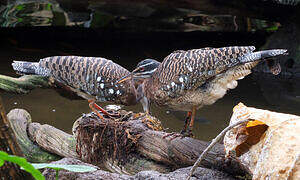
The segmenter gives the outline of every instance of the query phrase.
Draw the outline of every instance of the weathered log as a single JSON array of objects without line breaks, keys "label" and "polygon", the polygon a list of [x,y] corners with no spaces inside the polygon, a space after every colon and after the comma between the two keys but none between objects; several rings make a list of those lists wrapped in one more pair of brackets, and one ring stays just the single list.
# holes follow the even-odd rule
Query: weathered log
[{"label": "weathered log", "polygon": [[9,120],[11,127],[13,131],[16,136],[17,142],[26,158],[29,162],[47,162],[52,161],[60,159],[59,158],[58,156],[54,154],[50,154],[49,152],[43,150],[37,145],[32,142],[27,135],[27,123],[31,123],[31,117],[29,113],[22,109],[15,109],[11,111],[10,111],[7,116]]},{"label": "weathered log", "polygon": [[244,123],[244,124],[250,121],[252,119],[245,119],[241,121],[240,121],[237,123],[231,125],[225,128],[221,133],[216,136],[216,138],[214,138],[210,144],[202,153],[194,164],[189,174],[189,177],[186,179],[188,180],[190,179],[196,169],[202,161],[206,155],[211,149],[212,148],[216,145],[216,143],[222,139],[223,139],[223,138],[226,133],[227,132],[237,126]]},{"label": "weathered log", "polygon": [[[190,166],[196,161],[198,157],[207,146],[207,142],[202,141],[186,137],[185,138],[179,137],[172,140],[168,138],[163,138],[168,134],[165,132],[156,130],[162,129],[159,122],[153,117],[142,114],[130,114],[128,117],[128,112],[120,110],[119,113],[121,115],[119,119],[110,119],[101,121],[95,116],[84,116],[77,120],[74,130],[77,140],[77,144],[79,144],[77,151],[82,159],[88,162],[95,163],[95,159],[108,158],[117,158],[120,163],[127,160],[125,158],[129,151],[137,152],[142,155],[157,162],[162,163],[175,168]],[[219,144],[210,151],[201,165],[202,167],[218,169],[227,173],[243,175],[245,174],[244,168],[239,165],[234,159],[229,160],[224,158],[224,146]]]},{"label": "weathered log", "polygon": [[50,83],[49,78],[44,77],[36,75],[28,75],[22,76],[18,78],[15,78],[3,75],[0,75],[0,89],[1,89],[8,92],[19,93],[27,93],[31,90],[35,88],[44,87],[50,87]]},{"label": "weathered log", "polygon": [[[46,124],[42,125],[38,123],[31,123],[31,119],[29,113],[24,110],[20,109],[13,109],[9,114],[8,118],[11,124],[15,127],[14,132],[18,138],[18,142],[21,144],[23,152],[27,154],[28,161],[43,162],[47,162],[51,160],[57,159],[57,157],[51,153],[64,157],[75,158],[79,158],[79,157],[76,151],[76,140],[73,136],[53,127]],[[153,161],[130,153],[129,157],[131,161],[126,163],[121,166],[115,161],[111,159],[97,163],[98,165],[110,170],[114,172],[129,174],[137,172],[144,170],[157,170],[161,172],[169,172],[171,169],[165,165],[160,164]],[[42,156],[40,157],[33,157],[35,156]],[[38,148],[39,145],[42,149]],[[38,146],[34,145],[38,143]],[[28,135],[25,133],[28,132]]]},{"label": "weathered log", "polygon": [[[116,180],[122,179],[123,180],[131,179],[129,180],[150,179],[186,179],[188,173],[191,168],[182,168],[169,173],[163,174],[156,171],[142,171],[132,176],[122,174],[110,173],[106,171],[99,170],[92,172],[82,173],[70,172],[62,169],[59,173],[59,179],[90,179],[101,180],[105,179]],[[234,178],[224,173],[217,171],[204,168],[197,168],[197,169],[192,179],[196,179],[217,180],[232,180],[236,178]],[[97,167],[90,164],[84,163],[78,160],[69,158],[65,158],[59,161],[53,162],[55,164],[72,164],[85,165],[97,168]],[[52,169],[46,169],[43,173],[47,180],[51,180],[56,178],[56,171]]]},{"label": "weathered log", "polygon": [[[112,125],[120,124],[120,132],[126,133],[121,136],[117,136],[117,139],[127,138],[128,142],[132,141],[129,151],[121,152],[129,156],[125,160],[116,156],[112,153],[101,157],[104,153],[99,151],[88,149],[84,150],[85,147],[99,147],[99,145],[106,146],[109,141],[113,142],[114,138],[113,134],[109,135],[104,133],[103,137],[103,142],[100,141],[101,131],[98,131],[98,135],[93,133],[95,129],[100,130],[105,126],[97,127],[93,125],[101,124],[105,125],[105,123],[100,121],[95,115],[86,115],[77,120],[74,127],[74,132],[78,135],[79,129],[82,135],[84,127],[88,132],[92,133],[87,136],[82,136],[77,137],[77,151],[80,156],[76,155],[76,149],[74,145],[75,137],[47,125],[41,125],[37,123],[29,123],[27,126],[30,139],[36,142],[42,148],[65,157],[73,157],[81,159],[86,162],[90,162],[97,165],[111,170],[114,172],[132,174],[144,170],[155,170],[161,172],[169,172],[173,169],[189,166],[194,163],[198,156],[207,145],[205,142],[190,138],[176,138],[171,141],[162,137],[167,133],[160,131],[153,131],[150,127],[154,125],[149,121],[154,119],[143,115],[130,114],[125,122],[124,116],[118,121],[109,120],[107,129],[112,129],[116,127]],[[218,169],[233,174],[245,175],[245,173],[242,167],[239,167],[235,160],[229,161],[225,161],[223,147],[222,145],[217,145],[213,150],[209,152],[207,157],[202,165],[204,167]],[[26,118],[23,118],[21,123],[25,123]],[[110,149],[102,149],[107,153]],[[89,122],[93,122],[92,126],[89,127]],[[114,147],[112,147],[110,152],[114,152]],[[121,110],[119,113],[126,112]],[[93,157],[92,160],[88,158]],[[105,145],[104,141],[107,141]]]},{"label": "weathered log", "polygon": [[16,78],[4,75],[0,75],[0,91],[1,89],[7,92],[25,94],[36,88],[52,88],[56,91],[62,96],[69,99],[82,99],[82,98],[78,96],[75,92],[71,91],[68,87],[63,84],[59,82],[54,80],[53,78],[45,77],[37,75],[25,75],[18,78]]},{"label": "weathered log", "polygon": [[77,158],[78,156],[75,150],[76,142],[72,135],[71,135],[51,126],[46,124],[42,125],[38,123],[30,123],[28,127],[28,131],[29,135],[30,138],[39,145],[43,144],[42,148],[49,152],[51,152],[60,156],[65,157]]}]

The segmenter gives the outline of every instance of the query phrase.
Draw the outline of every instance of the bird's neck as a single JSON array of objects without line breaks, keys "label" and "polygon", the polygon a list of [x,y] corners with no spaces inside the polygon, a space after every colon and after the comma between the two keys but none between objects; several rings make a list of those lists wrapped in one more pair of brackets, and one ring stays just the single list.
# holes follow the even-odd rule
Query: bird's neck
[{"label": "bird's neck", "polygon": [[145,96],[150,100],[151,100],[154,93],[156,87],[154,86],[153,85],[153,79],[151,78],[147,78],[149,79],[145,79],[143,83],[143,90],[144,96]]},{"label": "bird's neck", "polygon": [[151,93],[151,92],[153,88],[151,85],[152,80],[150,79],[152,78],[147,78],[149,79],[145,79],[138,87],[137,92],[137,100],[138,98],[143,107],[144,112],[149,112],[150,110],[150,101],[153,93]]},{"label": "bird's neck", "polygon": [[137,100],[137,94],[138,94],[135,86],[135,82],[132,80],[130,80],[126,89],[126,92],[124,96],[121,96],[121,103],[127,105],[127,104],[129,105],[133,105],[137,103],[138,103]]}]

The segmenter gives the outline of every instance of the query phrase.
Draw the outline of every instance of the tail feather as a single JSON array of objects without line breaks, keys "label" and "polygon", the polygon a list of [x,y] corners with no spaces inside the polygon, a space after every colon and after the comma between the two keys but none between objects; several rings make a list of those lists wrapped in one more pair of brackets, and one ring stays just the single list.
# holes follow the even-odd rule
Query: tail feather
[{"label": "tail feather", "polygon": [[285,49],[275,49],[271,50],[268,50],[253,52],[247,54],[239,58],[239,61],[243,63],[251,62],[259,60],[263,60],[269,58],[281,55],[285,55],[287,54],[287,50]]},{"label": "tail feather", "polygon": [[38,74],[39,63],[35,62],[18,61],[13,61],[12,65],[14,70],[17,72],[21,74]]},{"label": "tail feather", "polygon": [[50,74],[50,70],[48,68],[44,67],[43,68],[39,62],[35,62],[19,61],[13,61],[12,65],[14,70],[19,74],[34,74],[44,76],[49,76]]}]

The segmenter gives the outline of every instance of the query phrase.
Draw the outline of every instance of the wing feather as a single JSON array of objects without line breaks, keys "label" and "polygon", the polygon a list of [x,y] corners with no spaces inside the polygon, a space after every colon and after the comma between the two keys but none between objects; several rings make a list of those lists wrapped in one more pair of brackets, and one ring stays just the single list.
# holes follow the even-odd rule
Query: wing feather
[{"label": "wing feather", "polygon": [[156,85],[160,87],[170,94],[170,90],[177,96],[182,94],[185,90],[194,89],[199,87],[209,79],[223,72],[232,67],[242,63],[238,59],[246,54],[250,53],[256,49],[252,46],[232,46],[234,47],[210,48],[194,49],[186,51],[180,50],[175,51],[166,57],[160,65],[157,70],[153,75]]},{"label": "wing feather", "polygon": [[[100,101],[117,101],[122,95],[127,96],[133,99],[134,93],[130,87],[130,81],[125,81],[118,85],[113,84],[119,79],[126,75],[131,74],[128,70],[108,59],[97,57],[64,56],[55,56],[53,57],[48,57],[40,60],[39,65],[41,67],[49,70],[50,71],[49,75],[59,82],[63,84],[71,87],[75,89],[96,97]],[[129,101],[124,97],[123,102]]]}]

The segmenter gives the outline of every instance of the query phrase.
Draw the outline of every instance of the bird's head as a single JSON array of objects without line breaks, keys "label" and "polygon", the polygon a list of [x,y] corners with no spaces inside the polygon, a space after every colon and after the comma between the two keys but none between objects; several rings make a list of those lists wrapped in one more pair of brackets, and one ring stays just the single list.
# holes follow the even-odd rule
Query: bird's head
[{"label": "bird's head", "polygon": [[144,79],[151,77],[152,75],[156,70],[160,64],[161,63],[153,59],[145,59],[138,63],[137,67],[129,74],[123,77],[116,82],[119,83],[120,83],[129,79],[137,80]]}]

